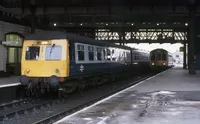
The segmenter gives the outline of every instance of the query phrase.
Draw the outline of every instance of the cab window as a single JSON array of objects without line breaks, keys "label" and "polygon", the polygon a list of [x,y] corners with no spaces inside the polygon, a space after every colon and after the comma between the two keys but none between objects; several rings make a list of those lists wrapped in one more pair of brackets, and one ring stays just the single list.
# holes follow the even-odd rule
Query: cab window
[{"label": "cab window", "polygon": [[45,53],[45,59],[48,60],[61,60],[62,52],[62,47],[60,46],[47,46],[46,49],[46,53],[45,51],[46,55]]},{"label": "cab window", "polygon": [[152,54],[151,57],[151,61],[155,61],[155,54]]},{"label": "cab window", "polygon": [[167,56],[164,52],[162,55],[162,60],[165,61],[167,60]]},{"label": "cab window", "polygon": [[38,60],[39,59],[39,55],[40,47],[35,46],[31,46],[26,48],[26,52],[25,59],[28,60]]},{"label": "cab window", "polygon": [[160,61],[161,61],[161,54],[159,53],[157,53],[157,59],[155,60]]}]

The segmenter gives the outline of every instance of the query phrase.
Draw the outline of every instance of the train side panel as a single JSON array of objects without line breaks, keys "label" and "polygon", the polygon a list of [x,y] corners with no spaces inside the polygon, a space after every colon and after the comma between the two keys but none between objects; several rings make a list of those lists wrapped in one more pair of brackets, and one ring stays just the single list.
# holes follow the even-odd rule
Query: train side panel
[{"label": "train side panel", "polygon": [[116,48],[117,47],[101,46],[93,45],[85,43],[79,43],[75,42],[70,44],[70,49],[72,49],[70,55],[71,55],[70,62],[70,75],[71,77],[85,75],[92,75],[100,73],[110,73],[120,71],[122,71],[126,69],[131,69],[131,64],[130,66],[131,60],[130,58],[131,56],[130,50],[126,49]]}]

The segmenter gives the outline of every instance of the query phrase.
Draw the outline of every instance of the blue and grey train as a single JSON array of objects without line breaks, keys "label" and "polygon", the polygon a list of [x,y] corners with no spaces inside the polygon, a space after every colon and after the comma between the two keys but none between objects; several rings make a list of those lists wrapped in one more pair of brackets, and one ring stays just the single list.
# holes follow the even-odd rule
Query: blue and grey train
[{"label": "blue and grey train", "polygon": [[68,34],[63,32],[57,31],[44,31],[37,34],[33,34],[26,37],[24,42],[23,47],[21,62],[22,62],[21,69],[21,73],[20,81],[22,85],[27,87],[29,92],[30,90],[32,94],[39,91],[35,89],[39,87],[41,92],[49,91],[49,88],[53,88],[59,91],[71,92],[78,88],[83,88],[87,85],[97,85],[101,84],[105,82],[109,79],[114,79],[121,74],[125,72],[136,72],[139,70],[144,70],[149,67],[149,53],[135,49],[126,46],[122,46],[102,41],[99,41],[92,39],[80,36],[76,36]]}]

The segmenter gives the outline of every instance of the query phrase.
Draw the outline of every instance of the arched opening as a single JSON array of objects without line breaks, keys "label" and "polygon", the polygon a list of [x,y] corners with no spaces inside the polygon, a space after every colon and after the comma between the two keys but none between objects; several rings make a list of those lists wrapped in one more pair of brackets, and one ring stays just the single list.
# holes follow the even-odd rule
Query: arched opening
[{"label": "arched opening", "polygon": [[22,35],[18,33],[12,32],[5,34],[5,42],[4,46],[5,45],[7,49],[7,72],[12,75],[20,75],[21,71],[21,57],[23,41],[24,38],[23,35]]}]

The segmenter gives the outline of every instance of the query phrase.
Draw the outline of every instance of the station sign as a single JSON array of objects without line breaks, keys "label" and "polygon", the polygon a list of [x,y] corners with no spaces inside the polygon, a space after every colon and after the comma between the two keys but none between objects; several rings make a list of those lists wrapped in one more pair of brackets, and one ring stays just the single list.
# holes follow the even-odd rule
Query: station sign
[{"label": "station sign", "polygon": [[2,41],[2,45],[9,46],[18,46],[19,44],[19,42],[17,41]]}]

